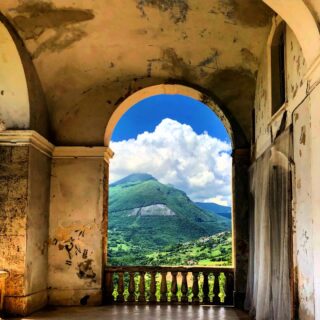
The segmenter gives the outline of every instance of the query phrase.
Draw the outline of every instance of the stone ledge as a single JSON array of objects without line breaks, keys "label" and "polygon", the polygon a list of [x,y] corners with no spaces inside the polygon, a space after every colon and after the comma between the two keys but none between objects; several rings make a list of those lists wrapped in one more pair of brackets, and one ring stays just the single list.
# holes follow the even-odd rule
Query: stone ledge
[{"label": "stone ledge", "polygon": [[99,158],[103,158],[108,162],[110,158],[112,158],[113,154],[114,154],[112,150],[108,147],[99,146],[97,147],[92,147],[72,146],[59,146],[54,149],[52,157],[56,159],[59,158],[92,158],[94,159]]},{"label": "stone ledge", "polygon": [[94,159],[99,158],[103,158],[107,163],[113,157],[114,153],[109,147],[101,146],[59,146],[55,146],[41,135],[35,131],[31,130],[8,130],[0,132],[0,145],[5,146],[27,146],[31,145],[44,154],[49,157],[56,158],[90,158]]},{"label": "stone ledge", "polygon": [[42,136],[35,131],[31,130],[8,130],[0,132],[0,145],[5,146],[25,146],[30,145],[34,147],[38,150],[43,153],[47,156],[51,157],[55,146]]}]

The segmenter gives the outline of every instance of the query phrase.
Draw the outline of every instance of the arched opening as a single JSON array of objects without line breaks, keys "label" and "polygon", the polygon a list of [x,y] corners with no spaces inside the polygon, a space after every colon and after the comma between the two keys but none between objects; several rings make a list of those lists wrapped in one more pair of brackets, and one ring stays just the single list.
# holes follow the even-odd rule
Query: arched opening
[{"label": "arched opening", "polygon": [[125,113],[114,130],[111,147],[115,154],[110,163],[109,188],[108,247],[108,265],[115,266],[123,265],[184,266],[232,266],[231,207],[231,149],[230,138],[219,118],[203,103],[181,95],[158,95],[142,100]]},{"label": "arched opening", "polygon": [[[135,194],[133,198],[128,197],[128,191],[133,185],[134,189],[141,181],[136,181],[141,179],[143,183],[148,184],[157,184],[156,189],[166,188],[167,187],[166,183],[171,183],[170,179],[166,179],[165,174],[159,176],[159,180],[163,179],[164,184],[159,183],[154,177],[148,175],[150,172],[142,172],[142,170],[138,170],[138,172],[129,172],[133,175],[125,176],[124,179],[116,181],[115,177],[109,176],[114,174],[107,167],[107,175],[111,181],[109,192],[109,207],[105,203],[105,220],[109,222],[109,231],[108,238],[112,243],[111,251],[105,254],[106,261],[111,258],[111,264],[115,264],[118,266],[108,267],[106,269],[107,271],[105,276],[107,285],[106,301],[113,301],[115,297],[118,302],[121,302],[127,299],[127,301],[134,301],[132,294],[130,297],[130,286],[132,286],[135,281],[134,275],[139,272],[140,276],[140,280],[138,280],[141,286],[140,290],[145,291],[145,273],[150,273],[150,280],[147,276],[148,284],[152,291],[152,283],[157,281],[157,277],[153,278],[153,274],[160,272],[162,275],[162,279],[158,281],[164,285],[164,281],[167,281],[166,275],[171,269],[165,269],[165,275],[163,274],[161,265],[173,265],[180,266],[173,270],[181,275],[182,281],[179,285],[176,277],[170,278],[171,280],[178,289],[186,285],[184,282],[183,273],[190,271],[193,276],[193,283],[192,290],[196,290],[192,294],[196,296],[194,300],[192,297],[192,301],[197,302],[201,301],[206,304],[211,299],[213,303],[222,304],[233,304],[234,276],[234,268],[237,264],[241,273],[246,272],[246,268],[244,264],[236,253],[237,246],[233,246],[233,254],[232,265],[230,259],[221,264],[229,269],[219,269],[219,267],[213,270],[207,269],[203,271],[196,269],[202,266],[209,267],[215,264],[213,263],[205,262],[200,259],[200,263],[189,263],[194,266],[192,270],[184,269],[180,271],[179,267],[185,268],[186,262],[189,259],[180,259],[176,257],[176,259],[159,259],[159,256],[172,256],[173,252],[160,252],[160,255],[148,253],[148,259],[141,259],[141,256],[136,259],[132,259],[132,261],[127,257],[121,260],[121,253],[116,256],[120,259],[115,259],[115,252],[123,252],[125,257],[128,247],[128,243],[115,243],[117,235],[119,236],[119,231],[111,219],[115,219],[112,216],[112,211],[127,213],[127,217],[120,224],[129,226],[131,222],[130,219],[136,220],[138,213],[144,212],[147,217],[151,211],[155,214],[158,209],[158,211],[175,212],[169,208],[164,208],[160,207],[155,210],[151,210],[152,203],[145,203],[145,197],[141,200],[139,198],[139,194]],[[162,96],[173,97],[178,95],[187,99],[197,100],[194,102],[205,106],[211,108],[210,113],[215,114],[219,120],[223,125],[225,129],[225,135],[230,137],[229,154],[230,165],[229,166],[230,172],[232,165],[233,169],[230,173],[233,177],[230,181],[230,184],[232,184],[232,190],[230,190],[230,199],[231,197],[234,205],[236,201],[234,195],[237,197],[241,188],[244,192],[245,186],[245,182],[237,191],[234,184],[231,183],[231,181],[237,181],[238,177],[237,176],[239,170],[237,169],[238,165],[242,162],[241,158],[246,158],[246,152],[242,153],[237,150],[233,152],[233,158],[236,153],[237,164],[231,161],[231,142],[234,146],[233,137],[234,137],[231,125],[228,119],[217,104],[210,98],[206,97],[198,91],[181,85],[161,85],[147,88],[137,92],[125,100],[116,110],[112,116],[106,128],[105,141],[106,145],[112,148],[111,137],[117,124],[120,119],[127,111],[140,102],[146,101],[152,97]],[[132,154],[130,148],[136,149],[139,144],[135,139],[129,139],[131,146],[129,147],[122,141],[114,144],[117,151],[122,150],[129,153],[126,159],[130,159],[134,162],[138,157]],[[181,125],[173,120],[167,120],[166,123],[160,123],[157,128],[162,129],[167,130],[167,134],[170,134],[171,125],[178,127]],[[243,248],[240,250],[244,250],[247,243],[245,232],[240,232],[235,232],[239,240],[239,245]],[[114,295],[113,289],[110,291],[114,284],[111,284],[114,274],[117,274],[116,286],[118,292]],[[146,136],[150,137],[154,132],[146,132],[141,135],[140,139],[144,140],[142,144],[147,142]],[[206,286],[207,286],[213,289],[209,292],[216,290],[216,297],[214,298],[206,293]],[[139,161],[140,169],[146,167],[146,163],[142,159],[145,153],[141,155]],[[132,199],[139,204],[133,206],[136,208],[125,208]],[[236,215],[236,210],[244,212],[244,206],[239,210],[240,207],[232,205],[233,209],[233,214]],[[166,292],[162,298],[163,302],[167,301],[167,287],[161,288]],[[208,213],[208,208],[205,203],[202,203],[203,207],[199,210]],[[117,198],[115,194],[125,190],[125,196]],[[127,296],[124,293],[126,282],[128,286]],[[203,298],[199,300],[199,286],[202,295],[204,294]],[[142,262],[142,269],[136,266],[140,260]],[[131,261],[131,265],[136,265],[130,269],[128,266],[123,266],[123,264],[129,265]],[[127,170],[118,170],[123,174],[129,173]],[[147,189],[150,192],[154,186],[149,185]],[[216,283],[212,281],[210,277],[208,277],[211,272],[213,278]],[[234,219],[233,222],[233,228],[235,228],[235,224],[238,219]],[[193,231],[195,227],[189,227],[189,232]],[[237,241],[236,236],[231,240],[235,243]],[[226,295],[222,299],[221,296],[222,291]],[[201,159],[201,154],[197,154],[198,159]],[[239,287],[243,280],[239,279]],[[200,273],[200,281],[198,284],[199,271]],[[181,245],[178,240],[175,245]],[[146,265],[153,265],[148,269]],[[107,242],[105,245],[105,251],[107,248]],[[173,299],[175,299],[176,292],[175,291]],[[150,299],[156,300],[156,296]],[[181,301],[187,297],[181,297]],[[208,136],[207,132],[202,135]],[[162,206],[167,204],[165,203],[161,203]],[[157,161],[155,157],[152,161]],[[218,267],[220,263],[215,263]],[[221,276],[225,278],[221,281]],[[143,179],[141,178],[148,177],[148,179]],[[162,126],[167,126],[166,128],[162,128]],[[132,164],[128,166],[132,168]],[[211,197],[215,197],[213,193]],[[231,230],[231,222],[229,225]],[[155,267],[157,269],[149,269]],[[245,274],[241,276],[245,278]],[[112,166],[112,161],[109,165]],[[118,178],[123,178],[118,175]],[[119,221],[114,222],[119,224]],[[130,237],[126,236],[127,240]],[[192,130],[190,126],[189,131]],[[178,230],[177,235],[180,234]],[[246,207],[245,201],[243,201]],[[155,204],[159,206],[159,203]],[[209,234],[205,235],[209,237]],[[231,207],[231,200],[230,202],[229,201]],[[171,226],[175,227],[174,224]],[[188,229],[185,225],[184,227]],[[153,235],[149,237],[152,238]],[[164,268],[169,268],[168,266]],[[185,278],[186,282],[187,278]]]}]

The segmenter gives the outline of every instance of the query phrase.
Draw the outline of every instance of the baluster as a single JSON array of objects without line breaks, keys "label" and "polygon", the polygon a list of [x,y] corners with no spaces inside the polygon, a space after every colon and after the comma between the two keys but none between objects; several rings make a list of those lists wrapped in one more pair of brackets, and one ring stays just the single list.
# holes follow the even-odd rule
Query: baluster
[{"label": "baluster", "polygon": [[114,291],[113,280],[113,272],[109,271],[107,271],[105,277],[105,303],[108,304],[113,304],[114,302],[113,289]]},{"label": "baluster", "polygon": [[115,300],[119,303],[123,303],[124,301],[124,273],[122,272],[118,272],[118,293],[117,300]]},{"label": "baluster", "polygon": [[128,302],[135,302],[136,299],[135,294],[135,281],[134,276],[135,278],[135,273],[133,272],[129,272],[129,278],[130,276],[129,283],[129,287],[128,289],[129,295],[127,299]]},{"label": "baluster", "polygon": [[233,300],[234,282],[234,276],[233,271],[229,271],[226,275],[227,279],[226,280],[226,295],[225,304],[228,305],[233,305]]},{"label": "baluster", "polygon": [[192,291],[193,295],[192,297],[192,301],[194,304],[198,304],[200,300],[199,299],[199,290],[198,277],[199,273],[197,272],[193,272],[193,282]]},{"label": "baluster", "polygon": [[150,293],[149,302],[151,303],[155,303],[157,302],[156,291],[156,272],[152,272],[154,271],[150,272],[151,279],[150,284]]},{"label": "baluster", "polygon": [[146,272],[143,271],[139,272],[140,276],[139,289],[139,293],[138,300],[140,303],[144,303],[146,302],[145,291],[145,273]]},{"label": "baluster", "polygon": [[167,302],[167,287],[166,276],[167,272],[166,271],[162,271],[161,274],[162,278],[161,279],[161,283],[160,294],[161,292],[160,302],[165,303],[163,302]]},{"label": "baluster", "polygon": [[203,288],[202,286],[203,294],[203,303],[210,303],[209,291],[209,287],[208,274],[207,272],[203,272]]},{"label": "baluster", "polygon": [[181,292],[182,294],[181,299],[181,303],[188,303],[188,289],[187,276],[187,272],[183,271],[185,272],[181,272],[182,276]]},{"label": "baluster", "polygon": [[172,276],[171,291],[172,295],[171,296],[171,303],[175,303],[178,302],[177,291],[177,272],[173,271],[172,273],[171,271]]},{"label": "baluster", "polygon": [[213,304],[215,305],[219,305],[221,304],[219,295],[220,291],[220,287],[219,280],[220,273],[221,272],[218,271],[214,272],[214,278],[213,295]]}]

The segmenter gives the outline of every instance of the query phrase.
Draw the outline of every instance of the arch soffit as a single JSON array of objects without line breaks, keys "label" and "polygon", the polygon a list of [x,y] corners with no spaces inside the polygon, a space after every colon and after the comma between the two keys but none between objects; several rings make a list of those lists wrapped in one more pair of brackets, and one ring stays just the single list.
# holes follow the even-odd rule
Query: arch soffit
[{"label": "arch soffit", "polygon": [[285,21],[295,34],[301,46],[309,71],[313,69],[315,64],[319,62],[320,54],[320,36],[318,27],[316,22],[308,7],[306,5],[302,0],[294,0],[290,1],[286,0],[262,0]]}]

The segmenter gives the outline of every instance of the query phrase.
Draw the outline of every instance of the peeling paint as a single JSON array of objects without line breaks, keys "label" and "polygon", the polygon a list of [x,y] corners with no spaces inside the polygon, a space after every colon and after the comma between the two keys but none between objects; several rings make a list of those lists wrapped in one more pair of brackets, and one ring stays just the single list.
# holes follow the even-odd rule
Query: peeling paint
[{"label": "peeling paint", "polygon": [[187,14],[189,10],[188,0],[135,0],[137,1],[137,5],[136,5],[140,12],[143,17],[147,17],[147,12],[146,14],[145,7],[147,7],[156,8],[162,12],[168,12],[169,14],[170,19],[176,24],[185,22],[187,18]]},{"label": "peeling paint", "polygon": [[17,7],[12,9],[12,11],[18,14],[12,18],[13,23],[22,34],[24,39],[28,40],[32,39],[36,40],[40,40],[40,37],[45,34],[47,30],[54,30],[53,34],[49,34],[45,37],[45,40],[41,42],[33,53],[33,57],[36,58],[45,50],[54,51],[58,52],[68,47],[73,43],[82,39],[87,33],[77,25],[81,22],[90,20],[94,18],[94,15],[91,10],[86,10],[71,8],[58,8],[49,2],[39,2],[32,1],[28,2],[25,2]]},{"label": "peeling paint", "polygon": [[219,0],[219,6],[218,11],[222,13],[227,17],[230,22],[242,24],[246,26],[257,27],[262,27],[267,25],[270,23],[272,15],[274,15],[273,11],[268,7],[260,0]]},{"label": "peeling paint", "polygon": [[190,64],[189,64],[181,57],[177,54],[174,48],[167,48],[163,50],[162,55],[162,69],[168,71],[171,76],[174,77],[185,79],[185,80],[190,79],[196,75],[191,71]]},{"label": "peeling paint", "polygon": [[301,127],[300,141],[300,145],[301,144],[305,145],[306,143],[306,129],[305,125]]}]

